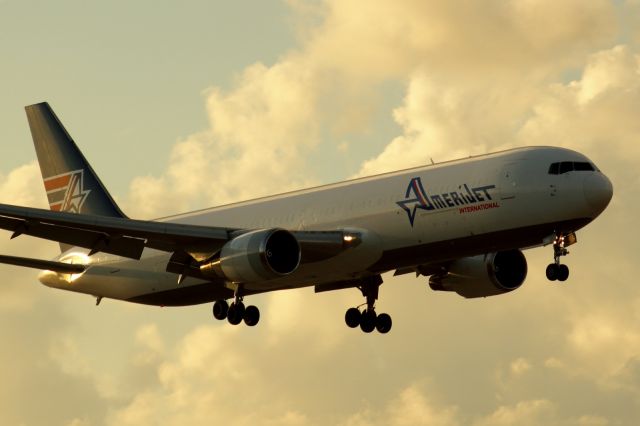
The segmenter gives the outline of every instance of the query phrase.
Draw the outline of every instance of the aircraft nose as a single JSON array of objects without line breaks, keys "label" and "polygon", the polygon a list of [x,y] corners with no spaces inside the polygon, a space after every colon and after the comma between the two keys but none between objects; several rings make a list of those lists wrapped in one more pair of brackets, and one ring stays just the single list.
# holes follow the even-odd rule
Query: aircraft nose
[{"label": "aircraft nose", "polygon": [[611,182],[603,173],[592,173],[584,181],[584,191],[586,200],[590,207],[594,209],[596,215],[602,212],[608,206],[613,194],[613,187]]}]

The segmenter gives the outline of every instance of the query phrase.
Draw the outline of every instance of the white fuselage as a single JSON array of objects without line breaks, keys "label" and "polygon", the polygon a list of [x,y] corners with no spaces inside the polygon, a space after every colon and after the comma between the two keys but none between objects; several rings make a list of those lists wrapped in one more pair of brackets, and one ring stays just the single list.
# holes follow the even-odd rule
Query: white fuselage
[{"label": "white fuselage", "polygon": [[[549,166],[555,162],[590,162],[584,155],[567,149],[548,147],[530,147],[406,170],[233,204],[162,219],[168,222],[245,229],[283,228],[289,230],[322,230],[353,229],[366,234],[363,244],[327,260],[303,264],[292,274],[277,279],[245,284],[246,289],[258,292],[300,287],[353,279],[390,270],[446,261],[493,251],[542,245],[553,232],[574,231],[595,218],[607,205],[599,194],[612,186],[600,171],[576,171],[560,174],[549,174]],[[145,295],[188,292],[190,287],[209,288],[183,303],[164,302],[159,298],[157,304],[188,304],[215,300],[215,287],[223,284],[190,278],[178,285],[176,274],[165,272],[170,253],[145,249],[142,259],[137,261],[100,253],[88,257],[86,249],[73,249],[60,256],[61,261],[87,263],[91,265],[84,273],[74,276],[45,271],[39,276],[42,282],[50,286],[114,299],[133,300]]]}]

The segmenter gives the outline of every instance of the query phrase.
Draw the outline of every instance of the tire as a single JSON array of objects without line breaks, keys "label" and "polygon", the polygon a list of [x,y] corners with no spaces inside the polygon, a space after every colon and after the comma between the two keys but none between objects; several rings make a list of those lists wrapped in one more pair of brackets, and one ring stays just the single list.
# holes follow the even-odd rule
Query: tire
[{"label": "tire", "polygon": [[230,324],[234,325],[238,325],[243,319],[245,309],[243,304],[241,302],[237,304],[233,303],[229,306],[227,319]]},{"label": "tire", "polygon": [[350,308],[346,311],[345,318],[345,322],[349,328],[355,328],[359,326],[361,322],[361,319],[362,315],[358,309],[356,308]]},{"label": "tire", "polygon": [[213,315],[215,319],[219,320],[223,320],[227,318],[228,310],[229,310],[229,306],[226,300],[219,300],[214,303],[213,308]]},{"label": "tire", "polygon": [[569,269],[567,265],[562,264],[558,266],[558,272],[557,279],[562,282],[566,281],[568,279],[569,275]]},{"label": "tire", "polygon": [[392,326],[392,321],[391,317],[387,314],[385,313],[381,313],[383,314],[378,315],[376,321],[376,328],[379,333],[384,334],[388,333],[391,330]]},{"label": "tire", "polygon": [[246,307],[243,318],[246,325],[252,327],[258,324],[260,318],[260,314],[259,309],[255,306],[251,305]]},{"label": "tire", "polygon": [[558,267],[554,262],[553,264],[549,264],[546,269],[546,276],[549,281],[554,281],[558,279]]},{"label": "tire", "polygon": [[366,333],[371,333],[375,329],[376,323],[376,315],[375,311],[364,310],[362,314],[360,325],[361,330]]}]

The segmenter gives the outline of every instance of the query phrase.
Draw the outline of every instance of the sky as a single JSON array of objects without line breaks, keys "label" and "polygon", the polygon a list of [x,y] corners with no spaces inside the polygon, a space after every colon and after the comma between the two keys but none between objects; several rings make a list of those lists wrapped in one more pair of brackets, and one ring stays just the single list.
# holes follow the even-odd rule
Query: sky
[{"label": "sky", "polygon": [[[36,271],[2,265],[0,293],[0,424],[41,425],[271,424],[276,425],[633,425],[640,416],[640,305],[638,253],[640,129],[640,1],[636,0],[488,0],[483,2],[416,0],[366,2],[362,0],[215,1],[155,2],[144,0],[111,2],[0,0],[0,202],[45,208],[45,198],[23,106],[48,100],[127,215],[146,219],[344,179],[520,146],[552,144],[584,152],[613,182],[615,193],[608,210],[579,234],[567,260],[572,277],[564,284],[546,282],[543,269],[552,259],[551,247],[526,250],[530,273],[523,287],[509,294],[475,301],[429,290],[426,278],[385,276],[377,309],[392,314],[395,328],[387,335],[366,335],[343,325],[344,310],[363,301],[355,289],[315,295],[310,288],[251,297],[263,315],[257,328],[235,327],[212,320],[210,304],[179,308],[157,308],[104,299],[98,308],[91,297],[40,286]],[[56,256],[57,244],[1,233],[0,253],[45,258]]]}]

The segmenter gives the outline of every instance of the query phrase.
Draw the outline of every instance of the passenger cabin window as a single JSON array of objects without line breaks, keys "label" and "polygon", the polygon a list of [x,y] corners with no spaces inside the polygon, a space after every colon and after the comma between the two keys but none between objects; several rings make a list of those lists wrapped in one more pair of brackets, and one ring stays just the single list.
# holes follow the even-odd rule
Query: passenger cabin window
[{"label": "passenger cabin window", "polygon": [[572,171],[595,171],[594,167],[591,163],[585,162],[570,162],[561,162],[553,163],[550,165],[548,173],[554,175],[563,174]]}]

